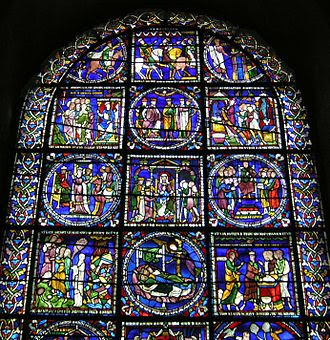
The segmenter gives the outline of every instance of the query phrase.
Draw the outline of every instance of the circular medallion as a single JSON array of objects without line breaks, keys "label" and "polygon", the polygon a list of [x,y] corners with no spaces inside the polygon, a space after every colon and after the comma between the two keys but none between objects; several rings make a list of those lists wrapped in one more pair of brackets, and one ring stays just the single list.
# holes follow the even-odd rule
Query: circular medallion
[{"label": "circular medallion", "polygon": [[193,96],[179,89],[164,87],[149,90],[140,94],[134,101],[131,106],[129,114],[129,119],[131,130],[135,140],[152,149],[177,149],[194,143],[197,136],[200,133],[201,117],[200,109],[196,100]]},{"label": "circular medallion", "polygon": [[211,37],[206,43],[204,51],[204,60],[210,72],[217,78],[231,83],[238,82],[245,82],[247,83],[252,82],[262,77],[263,75],[258,67],[246,53],[240,50],[233,45],[222,40],[218,37]]},{"label": "circular medallion", "polygon": [[108,160],[98,155],[73,155],[64,158],[54,164],[50,169],[44,181],[42,198],[45,208],[51,217],[58,223],[73,226],[90,226],[102,223],[107,219],[111,219],[112,215],[119,203],[121,179],[118,169]]},{"label": "circular medallion", "polygon": [[282,172],[279,166],[270,160],[258,155],[235,155],[225,157],[214,166],[209,175],[209,184],[208,182],[211,208],[220,218],[231,225],[239,227],[260,227],[268,224],[277,219],[286,207],[287,203],[287,192],[286,183]]},{"label": "circular medallion", "polygon": [[124,41],[120,37],[115,37],[100,45],[93,50],[89,52],[80,60],[76,63],[69,73],[69,77],[79,82],[88,82],[97,83],[116,78],[117,75],[119,75],[123,68],[126,60],[127,53]]},{"label": "circular medallion", "polygon": [[130,300],[140,308],[150,313],[165,316],[180,314],[195,304],[200,298],[205,288],[206,276],[206,268],[204,255],[194,242],[180,234],[160,232],[156,232],[148,235],[139,241],[135,243],[125,256],[123,266],[123,276],[124,288]]}]

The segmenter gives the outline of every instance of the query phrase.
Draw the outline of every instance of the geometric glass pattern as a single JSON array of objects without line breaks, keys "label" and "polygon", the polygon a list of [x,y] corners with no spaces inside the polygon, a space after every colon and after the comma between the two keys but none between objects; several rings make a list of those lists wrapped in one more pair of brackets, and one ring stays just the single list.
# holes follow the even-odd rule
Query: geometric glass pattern
[{"label": "geometric glass pattern", "polygon": [[312,145],[309,117],[293,74],[268,46],[253,34],[206,16],[157,10],[148,10],[97,26],[54,53],[36,76],[22,103],[7,215],[2,224],[0,259],[0,337],[14,339],[174,339],[178,340],[237,339],[323,339],[329,332],[329,325],[324,318],[329,316],[329,259],[327,246],[326,225]]}]

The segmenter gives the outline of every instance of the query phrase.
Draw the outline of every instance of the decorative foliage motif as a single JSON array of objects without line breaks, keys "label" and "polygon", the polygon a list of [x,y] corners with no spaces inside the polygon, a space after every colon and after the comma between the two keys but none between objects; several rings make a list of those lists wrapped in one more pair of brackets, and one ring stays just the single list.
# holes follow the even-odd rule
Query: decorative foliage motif
[{"label": "decorative foliage motif", "polygon": [[209,158],[209,168],[210,168],[208,181],[209,203],[209,210],[210,222],[212,226],[243,227],[286,227],[290,224],[289,216],[288,203],[286,183],[284,175],[284,170],[283,157],[279,155],[223,155],[215,157],[212,154]]},{"label": "decorative foliage motif", "polygon": [[142,92],[142,88],[135,88],[131,89],[132,95],[134,100],[131,105],[129,116],[130,134],[129,140],[131,141],[130,148],[173,149],[192,149],[201,147],[201,114],[197,100],[200,99],[198,93],[194,93],[191,88],[187,88],[190,92],[180,90],[180,89],[165,87],[161,87]]},{"label": "decorative foliage motif", "polygon": [[30,335],[33,339],[38,340],[47,339],[51,337],[55,339],[105,339],[115,339],[115,326],[113,322],[109,321],[105,322],[101,320],[99,321],[94,321],[90,320],[86,321],[82,320],[77,321],[71,320],[60,321],[50,320],[32,320],[29,325],[30,331]]},{"label": "decorative foliage motif", "polygon": [[95,225],[100,226],[115,226],[118,222],[118,207],[120,199],[121,181],[121,172],[120,156],[116,154],[103,154],[75,155],[52,154],[48,155],[47,173],[43,182],[42,205],[39,221],[42,225],[57,225],[82,226],[86,227]]},{"label": "decorative foliage motif", "polygon": [[50,59],[47,63],[42,71],[37,75],[36,79],[36,83],[43,84],[56,84],[60,82],[63,77],[67,72],[75,61],[97,42],[97,37],[93,31],[92,32],[88,32],[82,36],[77,37],[75,41],[55,53]]},{"label": "decorative foliage motif", "polygon": [[124,100],[124,88],[115,88],[107,89],[94,87],[92,88],[63,88],[56,99],[51,129],[51,133],[50,146],[57,147],[66,147],[70,146],[74,147],[95,148],[95,147],[118,148],[122,148],[123,124]]},{"label": "decorative foliage motif", "polygon": [[218,37],[213,36],[205,40],[204,49],[204,58],[206,66],[207,66],[206,79],[208,81],[219,79],[229,82],[243,82],[247,83],[252,82],[262,77],[263,75],[261,71],[249,56],[243,51],[232,44],[222,40]]},{"label": "decorative foliage motif", "polygon": [[0,319],[0,336],[2,339],[19,340],[23,339],[22,336],[22,322],[21,322],[16,319]]},{"label": "decorative foliage motif", "polygon": [[114,34],[121,33],[128,29],[133,29],[141,27],[151,27],[161,25],[164,21],[166,16],[166,12],[162,10],[157,10],[153,11],[141,11],[143,12],[138,11],[134,13],[129,14],[123,18],[119,18],[114,20],[110,20],[110,21],[100,26],[94,28],[98,33],[102,39],[106,37],[111,36]]},{"label": "decorative foliage motif", "polygon": [[135,33],[133,40],[133,59],[132,68],[133,80],[156,81],[195,81],[199,79],[199,66],[198,43],[198,36],[196,31],[185,31],[150,29],[149,30]]},{"label": "decorative foliage motif", "polygon": [[326,321],[322,322],[310,322],[307,324],[309,335],[308,339],[311,340],[327,340],[329,339],[330,329],[330,323]]},{"label": "decorative foliage motif", "polygon": [[253,340],[268,339],[284,339],[288,340],[301,339],[302,337],[302,325],[289,322],[258,322],[226,322],[217,324],[215,328],[215,339],[226,339],[230,340],[239,339],[249,339]]},{"label": "decorative foliage motif", "polygon": [[211,233],[211,243],[212,273],[214,313],[218,315],[267,315],[278,316],[283,315],[292,316],[298,313],[298,303],[296,295],[293,253],[291,237],[289,233],[252,233],[248,232],[240,233],[219,233]]},{"label": "decorative foliage motif", "polygon": [[35,278],[32,311],[40,313],[71,314],[83,313],[96,314],[115,314],[117,256],[117,235],[113,233],[107,233],[95,232],[91,233],[73,232],[58,232],[44,231],[39,234],[37,250],[37,266],[35,272]]},{"label": "decorative foliage motif", "polygon": [[[32,232],[25,230],[10,230],[5,233],[3,250],[1,255],[0,276],[0,312],[9,314],[16,313],[23,313],[25,309],[27,283],[29,275],[31,239]],[[0,328],[0,332],[4,332],[1,326]]]},{"label": "decorative foliage motif", "polygon": [[306,120],[306,116],[307,116],[305,108],[303,105],[302,99],[300,91],[293,86],[287,86],[285,87],[279,87],[276,89],[282,105],[281,106],[284,113],[285,121],[285,126],[287,146],[288,149],[297,149],[299,150],[310,149],[311,145],[310,133],[310,129],[309,125]]},{"label": "decorative foliage motif", "polygon": [[330,294],[329,273],[330,273],[329,266],[329,255],[327,247],[326,235],[322,232],[297,232],[298,240],[298,250],[300,258],[300,265],[302,277],[305,305],[306,314],[310,316],[325,316],[329,315],[329,298]]},{"label": "decorative foliage motif", "polygon": [[226,148],[276,148],[281,147],[279,127],[279,113],[277,108],[276,101],[271,90],[265,89],[248,88],[244,89],[234,88],[229,90],[224,88],[210,88],[207,92],[207,108],[208,146],[213,149]]},{"label": "decorative foliage motif", "polygon": [[26,96],[21,115],[20,124],[18,144],[19,148],[29,148],[42,147],[43,145],[44,126],[51,99],[55,90],[56,89],[50,88],[38,87],[30,90]]},{"label": "decorative foliage motif", "polygon": [[287,68],[284,64],[275,54],[270,48],[264,45],[264,42],[258,40],[250,34],[246,34],[245,32],[238,32],[238,34],[234,37],[233,41],[243,48],[245,51],[253,57],[255,61],[259,63],[269,78],[273,82],[288,82],[293,81],[293,74]]},{"label": "decorative foliage motif", "polygon": [[173,157],[164,155],[156,157],[144,156],[129,156],[128,161],[130,165],[127,171],[127,183],[128,197],[126,198],[125,217],[125,222],[130,226],[140,225],[165,226],[203,226],[203,197],[201,196],[203,192],[203,186],[201,162],[201,158],[197,156],[192,156],[188,158],[182,157]]},{"label": "decorative foliage motif", "polygon": [[127,315],[134,316],[144,316],[155,315],[168,316],[181,314],[181,315],[194,317],[203,315],[207,313],[206,264],[205,259],[205,247],[204,236],[201,232],[193,233],[179,233],[155,232],[153,233],[138,232],[134,233],[124,233],[123,258],[123,279],[122,302],[122,312]]},{"label": "decorative foliage motif", "polygon": [[16,166],[11,185],[11,198],[9,202],[9,214],[7,218],[8,222],[13,225],[26,225],[33,224],[35,220],[36,206],[37,194],[39,182],[39,172],[41,164],[41,155],[38,153],[21,153],[16,156],[16,160],[15,164]]},{"label": "decorative foliage motif", "polygon": [[159,340],[163,339],[184,340],[194,339],[203,340],[209,340],[209,335],[208,328],[206,323],[192,322],[145,322],[141,323],[133,322],[125,322],[123,326],[121,339],[134,340],[145,340],[152,339]]},{"label": "decorative foliage motif", "polygon": [[226,22],[203,15],[197,15],[185,12],[168,12],[168,20],[169,24],[176,26],[188,26],[201,28],[209,30],[217,34],[229,37],[235,32],[235,28],[234,28],[227,23]]},{"label": "decorative foliage motif", "polygon": [[116,37],[117,38],[112,38],[87,53],[82,59],[78,61],[70,71],[68,76],[75,81],[80,82],[85,82],[98,83],[104,81],[126,80],[122,77],[122,72],[127,58],[126,46],[122,38]]},{"label": "decorative foliage motif", "polygon": [[317,182],[316,170],[311,156],[307,154],[291,154],[289,157],[291,187],[292,189],[292,197],[296,223],[298,227],[317,227],[323,224],[323,215],[320,197],[318,181]]}]

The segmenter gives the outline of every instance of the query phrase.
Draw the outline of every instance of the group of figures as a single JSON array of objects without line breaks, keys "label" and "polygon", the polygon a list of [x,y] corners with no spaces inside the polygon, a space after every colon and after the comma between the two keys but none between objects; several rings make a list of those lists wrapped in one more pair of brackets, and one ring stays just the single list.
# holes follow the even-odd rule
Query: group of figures
[{"label": "group of figures", "polygon": [[[214,245],[213,254],[215,261],[215,271],[213,274],[214,286],[216,298],[216,308],[218,313],[222,314],[230,312],[234,313],[247,312],[251,312],[265,314],[274,313],[292,313],[297,308],[295,300],[296,298],[294,291],[294,276],[292,266],[292,261],[290,248],[291,240],[288,234],[280,236],[273,234],[260,235],[258,240],[249,239],[253,234],[229,234],[224,236],[219,234],[213,235]],[[235,237],[235,240],[229,237]]]},{"label": "group of figures", "polygon": [[[286,184],[279,166],[272,162],[261,156],[229,156],[224,158],[216,164],[210,172],[209,181],[209,187],[210,195],[212,199],[210,203],[212,208],[211,212],[216,211],[222,219],[228,223],[238,226],[259,226],[268,224],[276,219],[280,213],[282,213],[287,204],[286,189]],[[283,223],[288,222],[287,218]],[[284,212],[285,217],[288,212]]]},{"label": "group of figures", "polygon": [[47,312],[51,310],[59,313],[63,312],[67,309],[74,310],[81,312],[102,310],[107,313],[113,313],[114,303],[114,285],[115,279],[116,257],[115,251],[116,247],[116,240],[114,235],[94,234],[90,235],[75,233],[55,233],[45,232],[40,235],[39,243],[38,266],[36,274],[37,280],[35,284],[34,305],[34,310]]},{"label": "group of figures", "polygon": [[170,81],[184,80],[189,81],[193,81],[198,79],[198,72],[199,68],[198,61],[198,38],[195,32],[188,32],[169,30],[159,30],[155,29],[137,33],[136,32],[133,40],[134,50],[133,58],[134,62],[133,67],[134,80],[142,80],[151,81],[155,80]]},{"label": "group of figures", "polygon": [[201,340],[205,340],[209,339],[207,327],[202,323],[186,322],[180,323],[180,325],[170,322],[156,323],[146,322],[142,324],[134,323],[125,323],[122,332],[122,339],[133,340]]},{"label": "group of figures", "polygon": [[69,73],[69,78],[79,82],[87,82],[85,81],[96,83],[108,80],[115,80],[120,74],[124,67],[127,57],[127,55],[125,43],[122,38],[117,37],[111,39],[95,48],[95,49],[89,52],[76,63]]},{"label": "group of figures", "polygon": [[35,340],[53,339],[54,340],[88,340],[115,339],[115,327],[114,323],[110,321],[94,320],[63,320],[59,321],[53,320],[44,320],[33,320],[29,323],[30,335]]},{"label": "group of figures", "polygon": [[278,147],[280,144],[280,135],[278,129],[278,114],[274,98],[271,97],[271,91],[254,89],[244,90],[227,90],[218,88],[210,90],[208,94],[209,126],[210,130],[209,143],[211,147],[227,146],[240,147],[244,146],[257,147]]},{"label": "group of figures", "polygon": [[63,96],[57,99],[55,120],[52,127],[52,136],[51,145],[56,146],[65,146],[69,145],[80,146],[119,146],[121,129],[122,109],[122,91],[108,90],[101,91],[93,90],[69,90],[62,93]]},{"label": "group of figures", "polygon": [[205,62],[212,74],[217,78],[230,82],[234,82],[238,81],[243,82],[251,82],[256,80],[262,76],[261,70],[257,66],[247,54],[232,44],[224,41],[218,37],[212,37],[207,40],[204,55]]},{"label": "group of figures", "polygon": [[84,225],[99,222],[105,219],[115,208],[119,201],[120,179],[119,173],[115,166],[110,162],[105,163],[107,160],[95,155],[94,157],[73,156],[66,158],[61,162],[55,164],[50,170],[44,182],[44,201],[48,213],[60,223],[76,225]]},{"label": "group of figures", "polygon": [[175,88],[159,88],[138,94],[140,92],[134,92],[134,95],[140,94],[131,105],[130,114],[130,123],[135,139],[149,147],[154,148],[176,148],[185,145],[194,138],[195,140],[200,127],[200,121],[201,119],[199,107],[196,100],[192,95]]},{"label": "group of figures", "polygon": [[130,191],[128,211],[128,223],[137,223],[142,222],[155,224],[172,224],[176,223],[183,224],[201,224],[200,214],[202,210],[200,180],[201,175],[200,170],[200,160],[195,157],[188,161],[183,161],[176,159],[147,159],[147,163],[143,159],[131,158],[131,171],[128,180],[128,184],[131,189]]},{"label": "group of figures", "polygon": [[301,325],[290,322],[267,322],[257,321],[255,322],[231,322],[221,323],[216,326],[215,335],[216,340],[224,339],[229,340],[278,340],[280,339],[293,340],[301,338],[301,331],[302,333]]},{"label": "group of figures", "polygon": [[[185,311],[199,300],[205,290],[206,282],[206,271],[205,258],[200,246],[194,240],[190,235],[184,235],[180,234],[155,232],[155,233],[146,234],[141,238],[140,232],[135,235],[127,235],[126,239],[130,246],[124,252],[123,273],[124,271],[123,283],[125,292],[129,300],[134,302],[134,305],[146,312],[158,315],[175,315]],[[124,304],[121,310],[126,311],[128,306]]]}]

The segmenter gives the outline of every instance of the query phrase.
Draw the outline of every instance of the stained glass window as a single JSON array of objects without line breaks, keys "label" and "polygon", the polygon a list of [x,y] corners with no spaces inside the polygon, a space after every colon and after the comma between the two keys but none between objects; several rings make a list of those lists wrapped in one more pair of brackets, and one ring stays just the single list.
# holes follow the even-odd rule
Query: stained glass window
[{"label": "stained glass window", "polygon": [[3,226],[0,273],[0,333],[2,339],[187,339],[326,339],[329,332],[329,261],[325,223],[308,116],[292,73],[270,48],[253,36],[224,22],[199,15],[157,11],[129,15],[96,27],[54,54],[36,77],[22,104],[7,216]]}]

